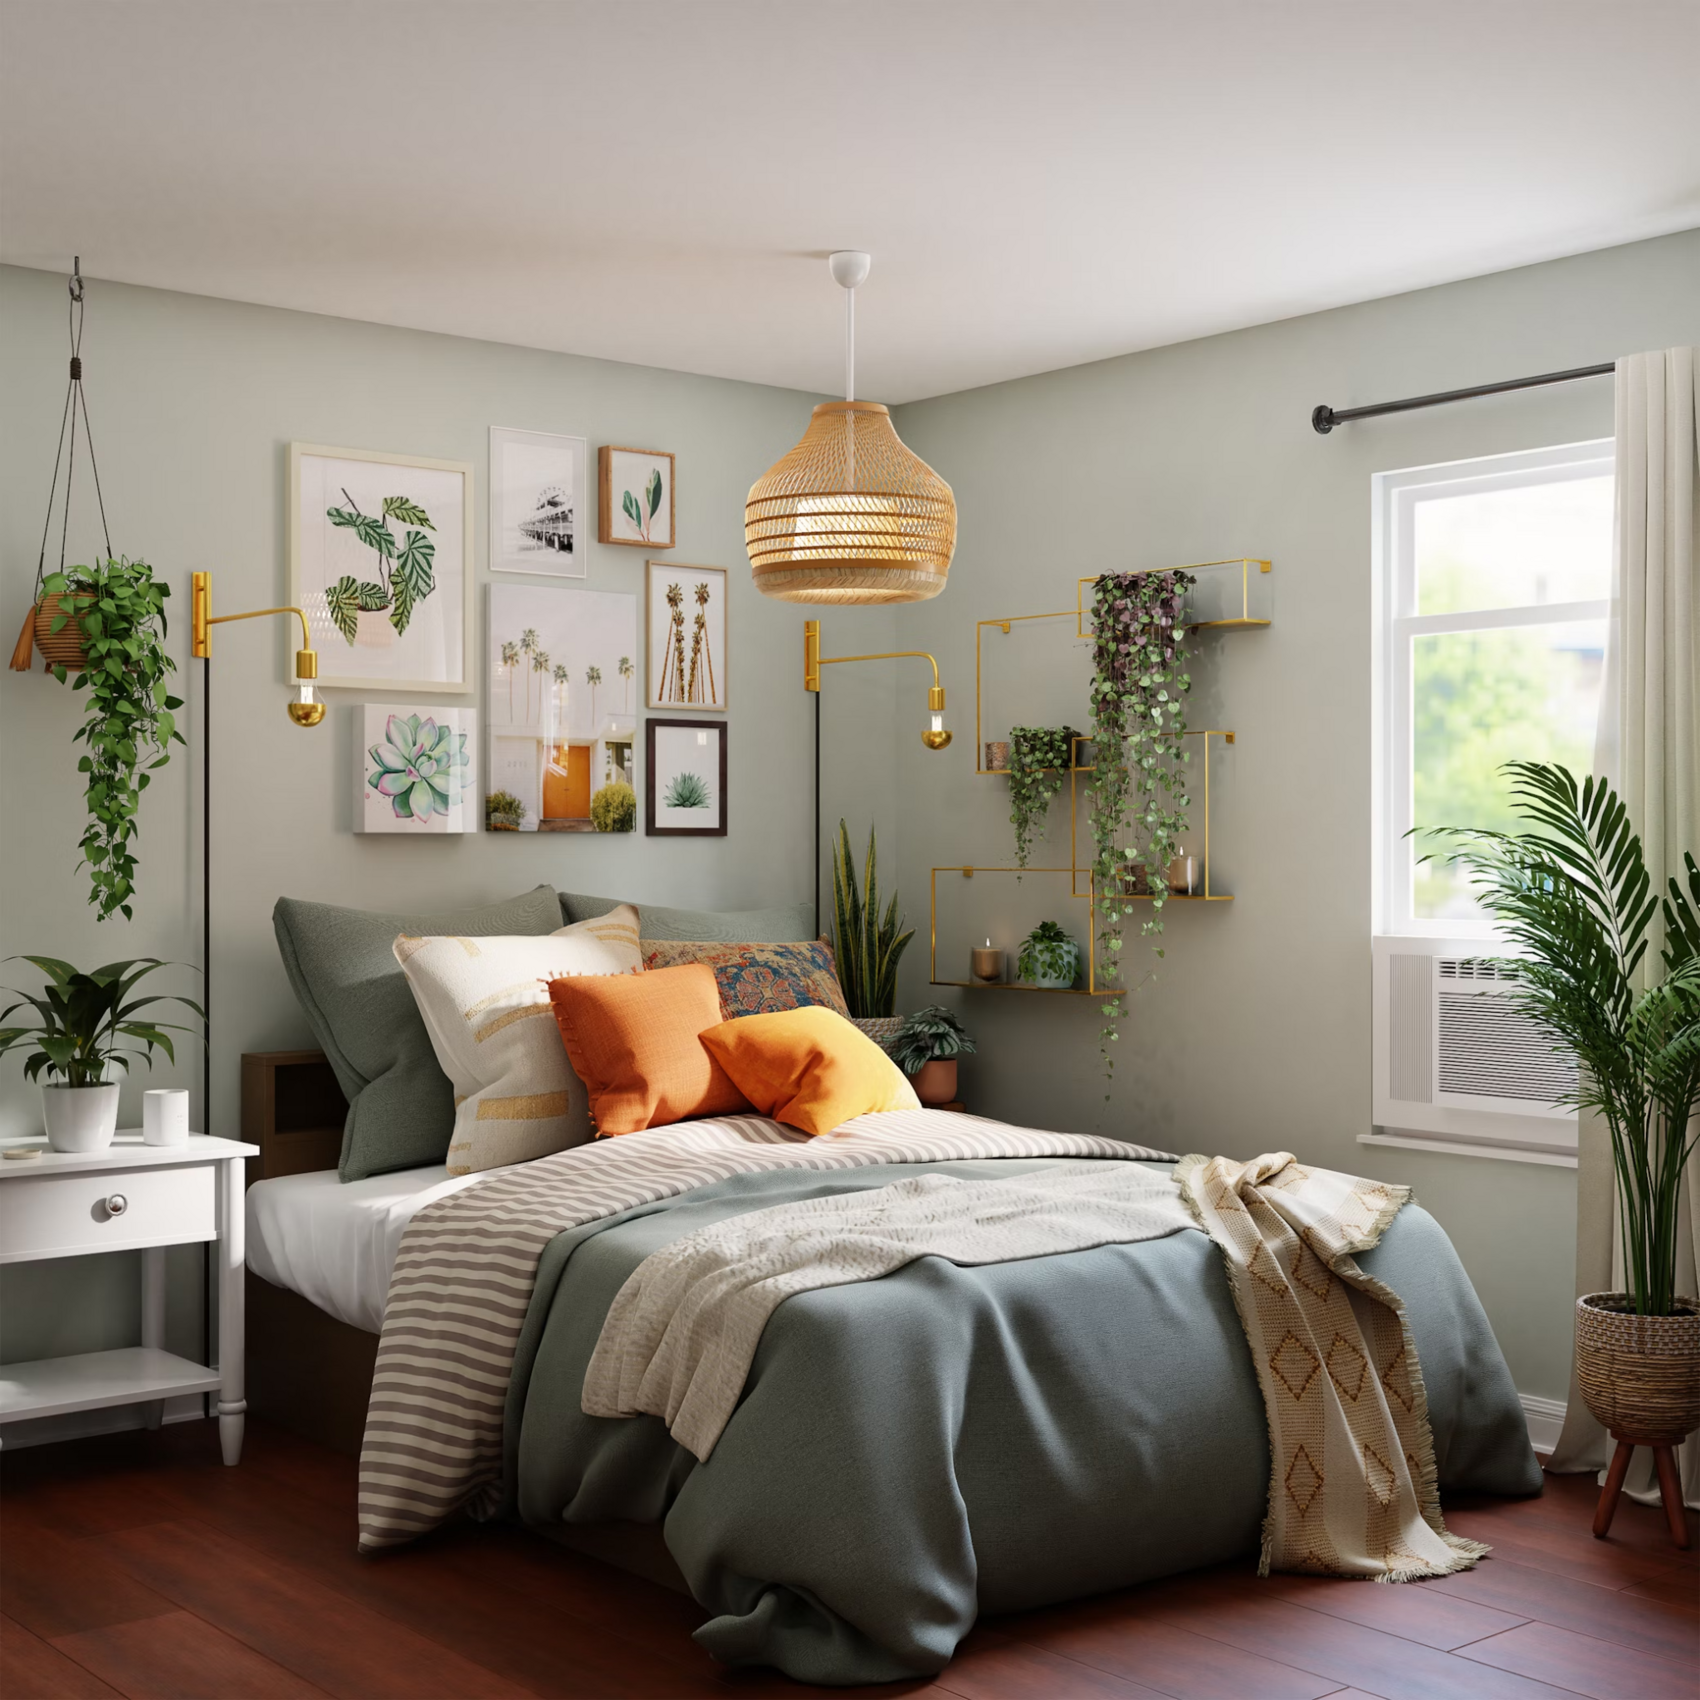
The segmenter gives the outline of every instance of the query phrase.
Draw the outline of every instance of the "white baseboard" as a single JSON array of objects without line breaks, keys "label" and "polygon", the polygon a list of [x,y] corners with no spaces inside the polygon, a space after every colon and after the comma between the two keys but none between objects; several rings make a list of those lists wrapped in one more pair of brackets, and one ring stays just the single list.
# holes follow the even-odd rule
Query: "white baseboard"
[{"label": "white baseboard", "polygon": [[[146,1424],[146,1408],[141,1405],[111,1407],[20,1421],[0,1427],[0,1446],[9,1451],[40,1445],[144,1428]],[[201,1395],[191,1394],[166,1400],[162,1421],[168,1424],[203,1419],[204,1411]]]},{"label": "white baseboard", "polygon": [[1520,1393],[1519,1398],[1524,1411],[1533,1450],[1543,1457],[1550,1455],[1556,1446],[1563,1424],[1566,1412],[1566,1402]]}]

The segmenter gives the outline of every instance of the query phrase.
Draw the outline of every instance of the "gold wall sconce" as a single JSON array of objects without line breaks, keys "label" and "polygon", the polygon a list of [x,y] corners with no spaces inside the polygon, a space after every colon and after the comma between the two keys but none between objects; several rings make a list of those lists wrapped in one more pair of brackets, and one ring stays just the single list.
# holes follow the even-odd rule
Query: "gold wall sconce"
[{"label": "gold wall sconce", "polygon": [[210,629],[212,625],[277,615],[295,615],[301,623],[302,646],[295,654],[296,696],[287,706],[289,718],[303,728],[317,726],[324,718],[326,705],[317,695],[314,683],[318,673],[316,652],[311,647],[309,629],[304,611],[298,607],[282,606],[219,616],[211,615],[210,573],[198,571],[191,576],[192,658],[210,661]]},{"label": "gold wall sconce", "polygon": [[929,652],[909,651],[833,657],[823,657],[820,651],[820,621],[805,621],[805,689],[818,695],[821,688],[820,668],[829,665],[888,659],[917,658],[926,660],[932,666],[933,684],[928,693],[929,724],[922,734],[922,741],[929,750],[938,751],[949,746],[953,735],[944,725],[945,691],[940,682],[937,661]]}]

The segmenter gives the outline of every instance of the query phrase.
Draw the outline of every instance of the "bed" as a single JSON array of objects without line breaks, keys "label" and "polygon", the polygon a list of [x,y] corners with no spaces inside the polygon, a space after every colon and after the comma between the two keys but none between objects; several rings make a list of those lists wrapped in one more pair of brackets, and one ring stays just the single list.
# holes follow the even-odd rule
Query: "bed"
[{"label": "bed", "polygon": [[[758,1166],[591,1219],[549,1237],[539,1260],[502,1405],[500,1457],[480,1506],[687,1588],[711,1615],[697,1638],[727,1663],[765,1663],[828,1684],[888,1680],[940,1670],[977,1615],[1079,1597],[1256,1551],[1269,1480],[1268,1440],[1257,1379],[1218,1252],[1201,1232],[970,1268],[927,1257],[879,1280],[796,1295],[772,1314],[737,1411],[706,1464],[681,1449],[658,1418],[594,1419],[579,1409],[586,1368],[611,1299],[649,1253],[706,1223],[810,1196],[888,1186],[897,1175],[1020,1176],[1080,1158],[1069,1148],[1060,1155],[961,1159],[836,1171]],[[249,1254],[256,1309],[255,1410],[302,1392],[302,1377],[369,1377],[386,1289],[409,1223],[423,1211],[497,1178],[522,1187],[519,1169],[452,1179],[437,1165],[341,1185],[331,1173],[264,1179],[249,1192]],[[1413,1203],[1359,1261],[1404,1298],[1422,1364],[1440,1482],[1448,1489],[1522,1495],[1540,1488],[1518,1399],[1479,1302],[1443,1231]],[[663,1536],[666,1560],[632,1536],[634,1526]],[[659,1129],[599,1144],[603,1151],[668,1134]]]}]

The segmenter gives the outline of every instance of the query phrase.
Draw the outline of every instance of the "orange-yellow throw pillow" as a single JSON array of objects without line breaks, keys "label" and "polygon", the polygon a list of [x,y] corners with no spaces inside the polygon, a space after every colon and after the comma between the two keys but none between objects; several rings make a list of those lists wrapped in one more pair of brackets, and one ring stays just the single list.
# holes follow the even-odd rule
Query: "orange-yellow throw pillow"
[{"label": "orange-yellow throw pillow", "polygon": [[[871,1112],[921,1107],[911,1084],[885,1053],[846,1018],[817,1005],[744,1017],[709,1028],[701,1034],[701,1046],[757,1110],[813,1136],[827,1133],[854,1117]],[[648,972],[641,980],[652,983],[660,974]]]},{"label": "orange-yellow throw pillow", "polygon": [[632,976],[555,978],[548,986],[552,1007],[571,1065],[586,1087],[592,1118],[600,1135],[622,1134],[694,1118],[750,1111],[750,1104],[698,1039],[704,1030],[721,1024],[721,1010],[715,975],[707,965],[688,965]]}]

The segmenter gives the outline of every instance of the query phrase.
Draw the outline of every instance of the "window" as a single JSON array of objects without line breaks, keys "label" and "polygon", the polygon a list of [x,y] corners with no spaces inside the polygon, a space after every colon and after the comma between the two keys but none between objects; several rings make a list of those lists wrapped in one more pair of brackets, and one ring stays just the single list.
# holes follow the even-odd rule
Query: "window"
[{"label": "window", "polygon": [[1374,481],[1376,565],[1376,932],[1471,938],[1492,932],[1462,875],[1424,861],[1423,829],[1447,825],[1502,829],[1517,826],[1501,764],[1512,759],[1557,761],[1579,774],[1591,771],[1604,654],[1612,553],[1613,446],[1610,440],[1377,475]]}]

